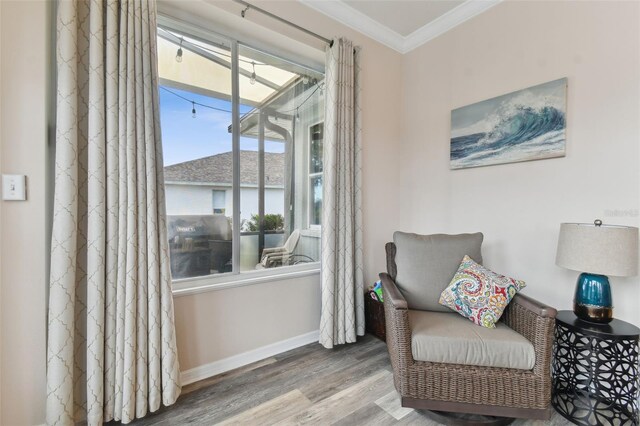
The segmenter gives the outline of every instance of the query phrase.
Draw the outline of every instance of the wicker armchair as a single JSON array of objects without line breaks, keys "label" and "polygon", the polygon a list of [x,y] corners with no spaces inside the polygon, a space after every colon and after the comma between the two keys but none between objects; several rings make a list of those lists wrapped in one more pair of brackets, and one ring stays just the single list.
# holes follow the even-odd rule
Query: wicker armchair
[{"label": "wicker armchair", "polygon": [[551,382],[550,365],[556,310],[518,293],[507,308],[500,320],[532,343],[535,351],[535,364],[532,370],[524,370],[417,361],[413,359],[408,304],[395,283],[397,273],[396,260],[396,247],[394,243],[386,243],[387,273],[380,273],[383,287],[387,345],[392,364],[395,386],[401,397],[402,406],[420,409],[516,418],[549,419],[550,415]]}]

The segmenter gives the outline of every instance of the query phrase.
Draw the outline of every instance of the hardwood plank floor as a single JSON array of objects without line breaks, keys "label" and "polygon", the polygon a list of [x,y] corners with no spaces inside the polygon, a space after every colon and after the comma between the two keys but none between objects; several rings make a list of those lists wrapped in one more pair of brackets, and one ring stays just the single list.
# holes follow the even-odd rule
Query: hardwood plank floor
[{"label": "hardwood plank floor", "polygon": [[218,424],[222,426],[238,426],[250,424],[257,424],[266,426],[273,425],[292,417],[299,413],[303,409],[312,405],[311,401],[305,397],[303,393],[296,389],[272,400],[253,408],[243,412]]},{"label": "hardwood plank floor", "polygon": [[[247,425],[251,426],[276,425],[338,425],[345,426],[438,425],[422,412],[401,407],[397,393],[394,388],[391,367],[385,344],[372,336],[366,335],[355,344],[343,345],[329,351],[318,344],[310,344],[259,362],[186,386],[176,404],[171,407],[165,407],[155,413],[130,423],[136,425]],[[566,425],[570,424],[557,414],[548,422],[518,420],[512,424],[519,426]]]}]

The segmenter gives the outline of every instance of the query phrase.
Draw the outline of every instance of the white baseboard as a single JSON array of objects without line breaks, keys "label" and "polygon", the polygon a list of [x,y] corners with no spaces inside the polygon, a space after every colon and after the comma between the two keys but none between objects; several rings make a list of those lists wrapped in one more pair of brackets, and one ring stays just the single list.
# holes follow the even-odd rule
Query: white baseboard
[{"label": "white baseboard", "polygon": [[181,372],[181,379],[182,385],[186,385],[247,365],[302,346],[319,341],[319,330],[311,332],[274,343],[207,364],[203,365]]}]

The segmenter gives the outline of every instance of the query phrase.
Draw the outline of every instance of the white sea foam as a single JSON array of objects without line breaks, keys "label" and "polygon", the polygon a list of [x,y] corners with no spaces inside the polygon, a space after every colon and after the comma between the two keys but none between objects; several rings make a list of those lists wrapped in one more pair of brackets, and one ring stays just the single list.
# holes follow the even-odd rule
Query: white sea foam
[{"label": "white sea foam", "polygon": [[518,162],[546,158],[558,157],[564,155],[564,150],[565,134],[563,129],[558,131],[552,131],[526,142],[516,145],[503,147],[492,150],[487,150],[469,155],[469,156],[451,161],[451,168],[456,169],[461,168]]}]

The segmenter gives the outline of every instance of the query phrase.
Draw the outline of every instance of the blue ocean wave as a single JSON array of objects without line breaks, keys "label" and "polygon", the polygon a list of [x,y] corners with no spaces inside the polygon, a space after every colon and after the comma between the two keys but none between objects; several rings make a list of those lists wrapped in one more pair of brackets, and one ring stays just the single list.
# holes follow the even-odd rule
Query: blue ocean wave
[{"label": "blue ocean wave", "polygon": [[[496,163],[532,159],[527,157],[535,156],[535,152],[539,151],[542,156],[553,156],[554,151],[563,150],[565,119],[565,113],[549,105],[538,109],[523,106],[519,106],[513,109],[513,113],[500,120],[489,132],[472,134],[451,138],[451,161],[454,168]],[[521,159],[517,158],[517,148],[522,147],[522,154],[526,157]]]}]

